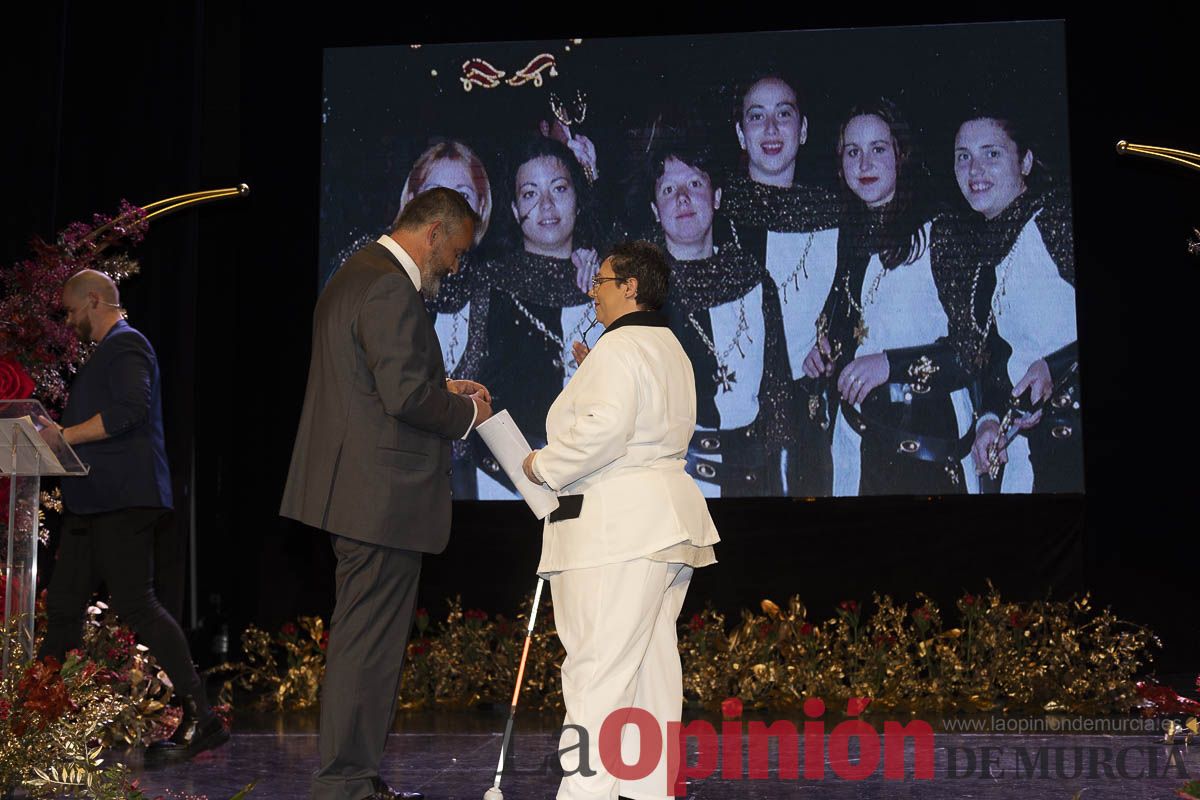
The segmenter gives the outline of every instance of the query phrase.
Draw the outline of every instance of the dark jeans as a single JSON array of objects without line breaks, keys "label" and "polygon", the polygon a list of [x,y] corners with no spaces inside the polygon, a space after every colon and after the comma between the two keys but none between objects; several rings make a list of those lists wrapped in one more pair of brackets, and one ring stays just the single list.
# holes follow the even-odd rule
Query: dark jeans
[{"label": "dark jeans", "polygon": [[57,558],[47,597],[48,630],[38,657],[52,656],[62,661],[68,651],[82,645],[84,612],[100,582],[107,585],[112,607],[122,621],[132,629],[170,677],[176,692],[185,699],[193,699],[202,714],[207,713],[208,706],[182,630],[158,601],[153,589],[155,528],[166,512],[160,508],[135,508],[88,515],[65,514]]}]

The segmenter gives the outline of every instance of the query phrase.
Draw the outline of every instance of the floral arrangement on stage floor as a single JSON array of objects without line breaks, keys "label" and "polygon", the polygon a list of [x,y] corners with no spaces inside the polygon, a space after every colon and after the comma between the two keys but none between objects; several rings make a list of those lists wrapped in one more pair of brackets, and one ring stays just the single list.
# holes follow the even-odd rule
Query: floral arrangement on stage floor
[{"label": "floral arrangement on stage floor", "polygon": [[[21,785],[38,797],[85,790],[93,797],[127,797],[134,789],[126,769],[118,764],[106,766],[100,754],[106,747],[144,744],[170,734],[178,720],[178,712],[168,708],[173,688],[145,646],[136,644],[132,633],[118,622],[101,602],[89,608],[82,649],[71,652],[62,666],[53,659],[35,661],[10,675],[0,674],[0,794]],[[4,577],[0,574],[0,604],[4,595]],[[39,622],[44,623],[44,609],[39,605]]]},{"label": "floral arrangement on stage floor", "polygon": [[[807,697],[820,697],[830,708],[842,708],[851,697],[871,698],[873,708],[899,712],[1055,711],[1073,713],[1128,713],[1140,701],[1135,679],[1159,643],[1146,628],[1119,620],[1110,610],[1095,608],[1088,597],[1067,601],[1012,602],[990,586],[985,594],[964,594],[948,614],[922,594],[911,604],[899,604],[887,596],[875,596],[869,608],[847,599],[825,621],[809,621],[806,606],[795,596],[784,607],[765,599],[758,612],[744,611],[734,625],[716,611],[704,610],[681,623],[679,639],[686,697],[690,705],[715,709],[727,698],[739,698],[747,709],[798,709]],[[418,611],[400,690],[400,707],[467,707],[489,703],[507,705],[512,692],[527,616],[506,617],[463,608],[455,599],[444,622],[432,626],[426,611]],[[253,626],[242,635],[244,661],[222,665],[211,671],[224,678],[223,697],[263,709],[292,710],[317,704],[327,633],[320,618],[303,618],[272,635]],[[538,615],[521,694],[522,709],[557,710],[562,706],[558,669],[565,655],[554,633],[553,612],[548,606]]]}]

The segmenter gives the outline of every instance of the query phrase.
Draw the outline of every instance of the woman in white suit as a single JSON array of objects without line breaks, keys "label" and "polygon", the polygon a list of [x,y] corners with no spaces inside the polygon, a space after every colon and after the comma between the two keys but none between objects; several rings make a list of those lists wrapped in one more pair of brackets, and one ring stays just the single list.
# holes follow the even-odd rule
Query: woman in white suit
[{"label": "woman in white suit", "polygon": [[[667,773],[667,724],[681,720],[682,674],[676,639],[676,622],[694,569],[714,563],[713,546],[719,539],[699,488],[685,472],[687,449],[696,424],[696,398],[691,364],[660,311],[668,295],[669,267],[663,252],[646,241],[618,245],[600,267],[591,291],[598,321],[607,328],[591,352],[576,348],[582,364],[547,413],[548,446],[531,454],[525,463],[526,475],[560,493],[562,506],[546,521],[539,573],[550,581],[558,633],[568,655],[561,668],[566,718],[562,742],[565,776],[557,800],[655,800],[672,796],[674,776]],[[633,707],[650,712],[660,731],[658,761],[649,774],[635,780],[619,780],[606,769],[600,751],[602,726],[613,712]],[[620,722],[631,717],[628,711],[608,723],[620,731],[623,764],[642,763],[641,728],[633,723],[621,730]],[[587,731],[589,776],[579,771],[579,727]]]}]

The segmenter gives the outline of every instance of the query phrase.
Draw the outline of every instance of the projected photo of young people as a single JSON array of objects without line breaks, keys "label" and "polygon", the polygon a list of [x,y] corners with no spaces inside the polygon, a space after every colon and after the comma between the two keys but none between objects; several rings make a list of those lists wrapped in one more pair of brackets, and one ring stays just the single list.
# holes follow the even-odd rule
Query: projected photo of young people
[{"label": "projected photo of young people", "polygon": [[[378,238],[412,194],[437,185],[460,191],[484,221],[461,269],[428,298],[448,376],[481,381],[538,448],[548,408],[602,334],[588,293],[607,244],[626,239],[654,240],[670,255],[674,289],[664,312],[694,364],[699,419],[686,466],[708,497],[934,496],[996,492],[1078,492],[1083,485],[1076,362],[1064,28],[1060,21],[667,36],[330,48],[325,52],[321,166],[320,285],[357,247]],[[454,498],[512,500],[518,496],[478,436],[454,444]]]},{"label": "projected photo of young people", "polygon": [[[475,248],[479,247],[487,232],[492,212],[492,196],[490,180],[483,163],[472,149],[458,141],[448,140],[430,146],[416,160],[403,186],[397,217],[414,196],[434,187],[450,188],[462,194],[482,220],[475,233]],[[470,306],[470,292],[479,257],[477,248],[461,258],[459,272],[443,277],[436,295],[426,298],[426,306],[435,317],[435,326],[441,346],[447,375],[454,375],[465,349],[469,330]]]},{"label": "projected photo of young people", "polygon": [[833,436],[833,495],[952,494],[978,491],[978,483],[969,453],[974,437],[973,411],[969,393],[970,373],[960,370],[946,341],[947,321],[933,278],[930,261],[930,185],[928,172],[915,146],[912,129],[893,103],[883,98],[851,108],[838,129],[837,153],[843,196],[838,268],[823,316],[825,330],[805,361],[806,375],[831,378],[839,402]]},{"label": "projected photo of young people", "polygon": [[932,231],[933,269],[948,312],[950,338],[962,363],[977,368],[981,385],[981,415],[972,452],[977,472],[1000,483],[987,488],[1005,493],[1082,491],[1082,439],[1080,430],[1075,303],[1075,271],[1069,203],[1054,187],[1027,129],[1011,113],[983,110],[968,114],[957,128],[953,148],[954,177],[967,207],[939,221]]},{"label": "projected photo of young people", "polygon": [[[547,136],[533,136],[510,156],[511,170],[505,189],[511,241],[506,251],[489,260],[486,270],[474,280],[471,333],[462,373],[485,384],[492,393],[494,409],[507,410],[535,449],[545,442],[545,412],[576,368],[571,343],[581,340],[592,321],[592,301],[582,286],[598,267],[594,218],[590,202],[590,188],[579,159],[568,145]],[[476,447],[478,499],[516,499],[511,483],[482,447]]]},{"label": "projected photo of young people", "polygon": [[[782,494],[781,453],[793,430],[790,371],[788,367],[780,302],[777,289],[758,256],[740,247],[721,215],[722,182],[709,141],[680,126],[665,126],[659,121],[648,146],[648,173],[646,181],[655,236],[670,256],[671,280],[667,311],[671,326],[692,362],[697,392],[697,428],[688,449],[687,470],[697,479],[705,496],[722,497]],[[717,242],[718,221],[722,236]]]},{"label": "projected photo of young people", "polygon": [[776,74],[764,74],[747,81],[736,94],[734,132],[742,153],[743,172],[728,182],[725,194],[725,208],[743,246],[762,259],[779,292],[785,329],[786,350],[796,404],[792,441],[785,450],[786,493],[793,496],[821,496],[830,494],[832,483],[829,441],[832,417],[824,381],[805,377],[803,363],[816,340],[816,323],[832,285],[837,259],[837,196],[797,175],[797,154],[808,138],[809,123],[795,84]]}]

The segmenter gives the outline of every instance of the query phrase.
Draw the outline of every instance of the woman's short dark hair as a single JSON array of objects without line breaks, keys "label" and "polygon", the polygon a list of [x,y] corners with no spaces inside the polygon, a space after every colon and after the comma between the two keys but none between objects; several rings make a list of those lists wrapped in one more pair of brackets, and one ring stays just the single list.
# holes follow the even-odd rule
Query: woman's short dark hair
[{"label": "woman's short dark hair", "polygon": [[670,270],[665,253],[658,246],[646,241],[629,241],[618,244],[611,249],[606,260],[611,260],[611,265],[615,276],[623,281],[634,277],[638,282],[637,300],[640,309],[659,311],[665,303],[668,295]]}]

